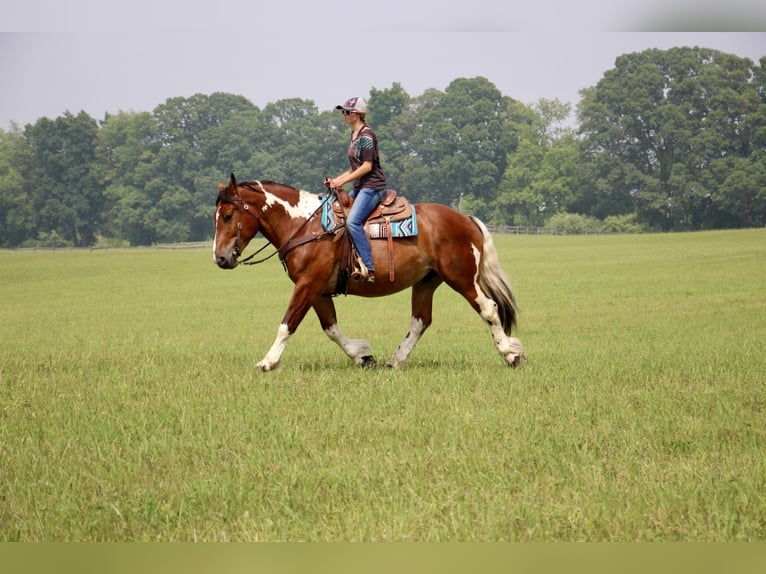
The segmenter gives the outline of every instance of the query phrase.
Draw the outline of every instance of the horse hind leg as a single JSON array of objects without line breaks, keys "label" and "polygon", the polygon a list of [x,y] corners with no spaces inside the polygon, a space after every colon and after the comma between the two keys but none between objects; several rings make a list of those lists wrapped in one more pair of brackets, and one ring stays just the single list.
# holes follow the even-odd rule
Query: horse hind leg
[{"label": "horse hind leg", "polygon": [[526,362],[523,346],[519,339],[506,334],[502,325],[498,311],[498,304],[484,293],[482,289],[477,284],[475,303],[477,310],[482,318],[489,326],[497,350],[507,364],[512,367],[520,366]]},{"label": "horse hind leg", "polygon": [[361,367],[375,367],[377,364],[368,341],[364,339],[350,339],[342,332],[337,323],[337,318],[333,301],[329,296],[322,296],[314,303],[314,309],[320,321],[321,326],[328,338],[337,344],[349,358],[353,360],[355,364]]},{"label": "horse hind leg", "polygon": [[484,254],[474,245],[471,246],[474,264],[464,262],[462,268],[473,266],[474,273],[447,274],[445,282],[463,296],[489,327],[497,350],[507,365],[515,367],[526,362],[523,346],[520,340],[510,336],[511,327],[515,321],[516,308],[507,280],[499,266],[492,244],[485,237]]},{"label": "horse hind leg", "polygon": [[486,229],[482,226],[485,238],[485,250],[483,259],[477,247],[473,246],[474,257],[479,271],[475,276],[472,291],[475,295],[471,296],[464,294],[488,325],[491,331],[497,350],[507,364],[513,367],[520,366],[526,362],[523,346],[519,339],[510,336],[512,326],[515,322],[516,312],[515,302],[507,280],[499,265],[494,247]]}]

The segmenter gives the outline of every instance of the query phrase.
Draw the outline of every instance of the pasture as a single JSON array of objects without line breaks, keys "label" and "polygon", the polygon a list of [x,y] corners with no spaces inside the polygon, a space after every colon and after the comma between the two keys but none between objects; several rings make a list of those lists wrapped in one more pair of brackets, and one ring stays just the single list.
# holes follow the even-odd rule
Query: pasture
[{"label": "pasture", "polygon": [[[480,317],[445,285],[436,292],[433,322],[403,370],[360,370],[323,334],[311,313],[288,344],[280,371],[260,374],[253,368],[272,344],[292,286],[278,261],[224,272],[213,265],[209,248],[0,252],[0,541],[656,541],[766,541],[766,229],[666,235],[616,236],[494,236],[520,307],[519,337],[525,346],[529,364],[514,370],[504,366]],[[393,352],[409,325],[409,292],[382,299],[337,298],[340,327],[350,336],[368,338],[381,362]]]}]

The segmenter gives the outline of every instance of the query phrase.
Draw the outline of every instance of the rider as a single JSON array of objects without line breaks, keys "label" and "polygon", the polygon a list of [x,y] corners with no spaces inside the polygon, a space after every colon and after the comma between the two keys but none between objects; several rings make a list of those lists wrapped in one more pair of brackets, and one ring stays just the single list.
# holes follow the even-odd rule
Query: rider
[{"label": "rider", "polygon": [[362,269],[351,276],[358,282],[375,283],[374,266],[369,241],[364,230],[364,224],[367,218],[384,197],[386,186],[386,181],[380,163],[377,138],[375,134],[365,121],[367,109],[367,102],[362,97],[352,97],[343,104],[335,106],[337,110],[342,110],[344,121],[352,128],[348,148],[348,157],[351,167],[335,178],[326,178],[325,185],[330,188],[341,188],[344,184],[353,181],[353,189],[349,194],[355,200],[348,215],[347,222],[348,231],[362,261]]}]

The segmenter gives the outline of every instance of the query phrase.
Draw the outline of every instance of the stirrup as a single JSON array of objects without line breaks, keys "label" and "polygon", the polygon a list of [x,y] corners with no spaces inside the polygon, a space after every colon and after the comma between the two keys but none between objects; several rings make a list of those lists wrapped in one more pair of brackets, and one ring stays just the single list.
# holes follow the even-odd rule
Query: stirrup
[{"label": "stirrup", "polygon": [[354,270],[351,275],[352,280],[358,283],[366,283],[371,284],[375,283],[374,269],[371,273],[364,263],[358,258],[357,262],[359,266],[359,269]]},{"label": "stirrup", "polygon": [[371,274],[365,276],[358,272],[354,272],[351,277],[356,283],[363,284],[375,284],[375,276]]},{"label": "stirrup", "polygon": [[352,273],[352,278],[358,283],[371,284],[375,284],[375,278],[374,274],[363,275],[360,273],[355,277]]}]

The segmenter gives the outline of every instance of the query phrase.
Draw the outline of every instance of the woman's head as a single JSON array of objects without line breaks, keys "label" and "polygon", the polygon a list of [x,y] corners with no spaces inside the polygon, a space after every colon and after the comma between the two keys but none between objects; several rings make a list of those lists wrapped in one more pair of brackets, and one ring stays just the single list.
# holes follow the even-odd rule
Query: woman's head
[{"label": "woman's head", "polygon": [[336,105],[336,110],[341,110],[346,120],[352,123],[356,119],[356,115],[363,123],[365,121],[367,110],[367,104],[365,99],[360,97],[351,97],[343,104]]},{"label": "woman's head", "polygon": [[367,103],[365,99],[360,97],[351,97],[343,104],[336,105],[336,109],[341,110],[345,112],[355,112],[359,113],[366,114],[367,110]]}]

